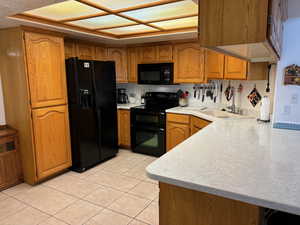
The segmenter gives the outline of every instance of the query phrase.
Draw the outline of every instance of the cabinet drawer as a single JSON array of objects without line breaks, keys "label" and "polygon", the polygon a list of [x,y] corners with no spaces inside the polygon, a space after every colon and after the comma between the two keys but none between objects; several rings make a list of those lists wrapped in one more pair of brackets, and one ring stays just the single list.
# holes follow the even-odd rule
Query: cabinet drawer
[{"label": "cabinet drawer", "polygon": [[197,128],[201,129],[205,127],[211,123],[212,122],[202,119],[192,116],[191,121],[192,126]]},{"label": "cabinet drawer", "polygon": [[190,120],[190,116],[188,115],[176,114],[172,114],[168,113],[167,116],[167,121],[169,122],[173,122],[180,123],[189,124]]}]

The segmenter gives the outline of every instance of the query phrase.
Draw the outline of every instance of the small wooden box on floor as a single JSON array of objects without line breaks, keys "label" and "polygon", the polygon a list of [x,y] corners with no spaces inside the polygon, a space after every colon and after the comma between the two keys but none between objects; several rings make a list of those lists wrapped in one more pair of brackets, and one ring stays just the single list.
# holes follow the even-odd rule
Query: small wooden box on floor
[{"label": "small wooden box on floor", "polygon": [[159,199],[159,224],[162,225],[260,225],[262,220],[262,210],[260,207],[241,202],[201,192],[163,183],[159,183],[160,190]]},{"label": "small wooden box on floor", "polygon": [[0,126],[0,190],[2,190],[8,188],[21,182],[22,180],[22,176],[21,163],[18,150],[18,146],[17,131],[13,129],[8,126]]}]

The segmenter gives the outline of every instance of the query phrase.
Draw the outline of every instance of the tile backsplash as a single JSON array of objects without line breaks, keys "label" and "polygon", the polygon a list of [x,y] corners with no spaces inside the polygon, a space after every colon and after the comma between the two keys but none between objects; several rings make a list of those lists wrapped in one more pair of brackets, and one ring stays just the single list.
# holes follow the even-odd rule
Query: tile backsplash
[{"label": "tile backsplash", "polygon": [[263,98],[265,95],[269,96],[273,108],[274,87],[275,75],[275,68],[272,68],[270,79],[270,84],[271,92],[266,94],[267,81],[244,81],[236,80],[232,81],[224,80],[223,81],[217,80],[211,81],[219,84],[223,82],[223,88],[222,97],[220,97],[220,91],[216,103],[208,97],[205,98],[204,102],[200,99],[194,97],[194,84],[167,85],[148,85],[126,84],[118,84],[117,87],[120,88],[126,88],[129,95],[134,96],[137,102],[139,102],[143,93],[151,91],[156,92],[176,92],[180,89],[183,91],[187,91],[190,93],[189,100],[189,106],[207,106],[224,107],[232,105],[232,100],[228,102],[225,97],[224,92],[229,83],[237,89],[241,83],[243,87],[242,93],[236,93],[235,101],[237,106],[244,110],[246,112],[253,113],[257,114],[260,109],[260,104],[256,105],[256,107],[252,106],[247,97],[255,86]]}]

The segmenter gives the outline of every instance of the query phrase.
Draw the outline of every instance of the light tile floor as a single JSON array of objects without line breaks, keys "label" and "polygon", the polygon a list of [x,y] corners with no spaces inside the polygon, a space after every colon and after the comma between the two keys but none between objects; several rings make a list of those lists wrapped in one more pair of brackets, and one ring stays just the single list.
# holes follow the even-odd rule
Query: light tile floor
[{"label": "light tile floor", "polygon": [[157,158],[154,157],[133,153],[127,150],[120,150],[118,156],[91,169],[81,174],[71,171],[36,186],[31,186],[24,183],[4,191],[0,193],[0,225],[158,225],[158,183],[148,178],[145,173],[145,167]]}]

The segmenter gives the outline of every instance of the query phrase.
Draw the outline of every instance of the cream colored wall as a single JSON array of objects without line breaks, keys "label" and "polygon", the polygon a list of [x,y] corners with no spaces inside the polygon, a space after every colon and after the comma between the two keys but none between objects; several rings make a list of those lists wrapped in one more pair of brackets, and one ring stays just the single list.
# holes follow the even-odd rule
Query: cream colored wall
[{"label": "cream colored wall", "polygon": [[0,125],[4,125],[5,123],[5,116],[4,105],[3,98],[2,83],[0,78]]}]

